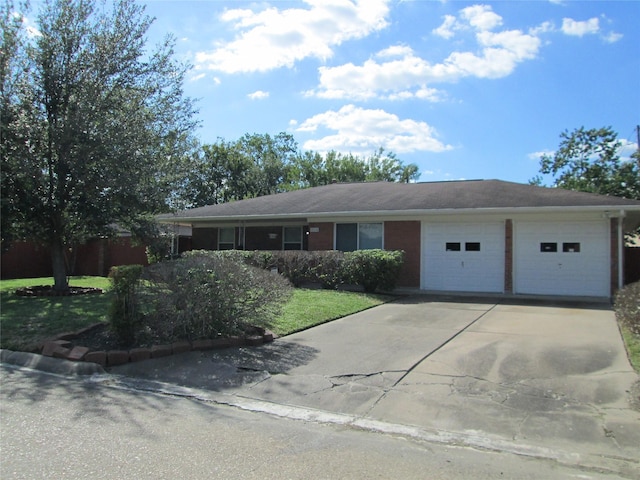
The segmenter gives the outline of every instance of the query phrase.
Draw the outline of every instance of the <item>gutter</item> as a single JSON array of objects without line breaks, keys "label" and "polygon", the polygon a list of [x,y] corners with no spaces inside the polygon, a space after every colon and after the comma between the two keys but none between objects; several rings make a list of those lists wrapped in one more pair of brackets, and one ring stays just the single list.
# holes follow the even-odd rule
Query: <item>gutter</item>
[{"label": "gutter", "polygon": [[[222,215],[187,217],[178,216],[159,218],[159,223],[186,224],[204,222],[224,222],[281,220],[300,221],[316,218],[364,217],[397,216],[409,217],[414,216],[466,214],[503,214],[534,213],[601,212],[607,214],[617,206],[595,205],[597,206],[562,206],[540,207],[512,207],[478,208],[464,208],[392,210],[324,212],[301,212],[280,214]],[[640,206],[624,206],[628,210],[640,212]],[[624,217],[626,215],[625,210],[620,210],[620,214]]]}]

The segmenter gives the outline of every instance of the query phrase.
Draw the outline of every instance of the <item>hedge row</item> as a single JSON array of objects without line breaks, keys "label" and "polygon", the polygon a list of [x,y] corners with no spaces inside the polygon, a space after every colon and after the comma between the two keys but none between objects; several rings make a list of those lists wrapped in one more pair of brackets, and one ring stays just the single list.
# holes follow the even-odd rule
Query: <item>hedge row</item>
[{"label": "hedge row", "polygon": [[147,343],[170,343],[181,340],[210,339],[250,333],[253,327],[268,328],[277,317],[292,293],[291,284],[286,278],[226,256],[195,254],[182,258],[160,262],[144,268],[138,265],[111,267],[110,278],[115,296],[109,315],[110,327],[124,345]]},{"label": "hedge row", "polygon": [[345,284],[361,286],[366,292],[385,291],[392,291],[396,286],[404,259],[404,252],[374,249],[351,252],[329,251],[220,251],[198,250],[184,253],[182,257],[207,256],[215,258],[232,258],[262,269],[275,270],[286,277],[295,287],[310,283],[320,284],[325,288],[333,289]]}]

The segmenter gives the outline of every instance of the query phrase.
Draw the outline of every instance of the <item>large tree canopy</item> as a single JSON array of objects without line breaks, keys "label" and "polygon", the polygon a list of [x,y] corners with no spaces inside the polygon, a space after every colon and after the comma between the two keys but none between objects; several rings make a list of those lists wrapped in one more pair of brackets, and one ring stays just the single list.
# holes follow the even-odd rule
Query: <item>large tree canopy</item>
[{"label": "large tree canopy", "polygon": [[[558,150],[552,155],[542,155],[540,162],[540,173],[544,175],[551,175],[554,186],[568,189],[622,197],[632,199],[640,199],[640,157],[637,150],[630,159],[621,159],[620,154],[622,143],[618,138],[616,133],[609,127],[597,129],[586,129],[582,127],[571,132],[565,131],[560,135],[561,141]],[[538,175],[531,183],[543,184],[543,180]]]},{"label": "large tree canopy", "polygon": [[151,51],[146,49],[146,34],[153,21],[134,0],[98,3],[94,0],[46,0],[39,13],[36,32],[25,35],[21,18],[11,3],[5,3],[1,17],[3,33],[2,58],[2,110],[1,114],[3,238],[9,233],[41,241],[51,248],[56,290],[67,288],[64,252],[67,246],[92,236],[108,234],[112,225],[133,226],[142,215],[166,210],[168,197],[185,174],[183,160],[189,157],[186,151],[194,145],[189,136],[195,127],[193,102],[183,95],[182,87],[186,66],[175,61],[171,37]]},{"label": "large tree canopy", "polygon": [[236,141],[219,140],[215,144],[204,144],[182,194],[185,205],[194,207],[222,203],[292,190],[324,185],[334,182],[353,182],[376,181],[406,182],[415,181],[419,176],[418,167],[414,164],[406,165],[393,154],[382,149],[365,158],[331,151],[324,155],[311,151],[300,152],[296,142],[290,134],[282,132],[274,136],[267,134],[247,134]]}]

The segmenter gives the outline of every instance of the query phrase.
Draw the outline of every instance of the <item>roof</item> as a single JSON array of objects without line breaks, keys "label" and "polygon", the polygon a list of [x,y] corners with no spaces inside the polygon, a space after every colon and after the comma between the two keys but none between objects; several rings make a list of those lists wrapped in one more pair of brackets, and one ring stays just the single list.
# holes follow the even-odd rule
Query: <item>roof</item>
[{"label": "roof", "polygon": [[366,183],[339,183],[186,210],[177,213],[160,216],[161,221],[197,221],[251,218],[314,217],[345,214],[398,214],[403,212],[424,213],[439,211],[490,209],[494,210],[519,209],[576,208],[629,209],[640,212],[640,201],[602,195],[495,180],[470,180],[462,181],[411,183],[374,182]]}]

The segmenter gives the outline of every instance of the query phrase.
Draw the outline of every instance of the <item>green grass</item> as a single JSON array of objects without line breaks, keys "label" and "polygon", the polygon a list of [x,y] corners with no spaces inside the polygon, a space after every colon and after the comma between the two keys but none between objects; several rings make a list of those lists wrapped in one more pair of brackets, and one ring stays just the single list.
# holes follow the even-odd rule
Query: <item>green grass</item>
[{"label": "green grass", "polygon": [[632,333],[628,328],[622,327],[622,333],[623,337],[626,347],[630,362],[636,371],[640,373],[640,335],[636,335]]},{"label": "green grass", "polygon": [[381,295],[329,290],[296,289],[290,301],[285,305],[283,313],[271,328],[277,335],[285,335],[333,320],[360,311],[376,306],[389,301],[395,297]]},{"label": "green grass", "polygon": [[[0,347],[13,350],[28,350],[39,342],[62,332],[74,331],[97,322],[106,321],[106,315],[113,295],[108,291],[102,295],[85,295],[65,297],[19,297],[13,292],[18,288],[26,286],[52,285],[51,277],[34,279],[0,280]],[[394,298],[390,296],[328,290],[295,289],[290,301],[285,305],[283,313],[272,326],[274,333],[282,336],[333,320],[386,302]],[[109,280],[103,277],[73,277],[69,283],[74,286],[88,286],[108,289],[110,285]]]},{"label": "green grass", "polygon": [[[111,298],[110,292],[100,295],[86,295],[63,297],[19,297],[14,293],[17,288],[27,286],[52,285],[52,278],[37,278],[33,279],[4,280],[0,281],[0,347],[15,350],[28,350],[35,344],[58,333],[77,330],[88,325],[105,320]],[[71,277],[70,285],[93,287],[108,289],[109,279],[102,277]]]}]

